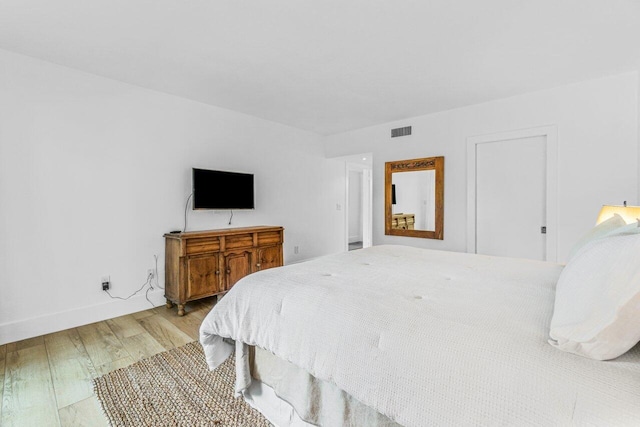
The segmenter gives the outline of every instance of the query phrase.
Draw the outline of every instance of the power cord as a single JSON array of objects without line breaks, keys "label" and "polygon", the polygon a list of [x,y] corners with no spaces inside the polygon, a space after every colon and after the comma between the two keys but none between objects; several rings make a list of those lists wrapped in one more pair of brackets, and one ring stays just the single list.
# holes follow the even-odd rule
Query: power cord
[{"label": "power cord", "polygon": [[[129,299],[145,288],[148,284],[149,286],[145,293],[145,299],[150,303],[153,308],[155,308],[155,306],[151,301],[148,296],[149,292],[154,289],[152,281],[154,273],[149,273],[146,282],[137,290],[133,293],[127,297],[123,297],[115,296],[111,295],[108,289],[103,290],[113,299],[127,300]],[[154,254],[155,265],[155,279],[156,287],[163,290],[165,288],[159,285],[158,272],[158,255]]]},{"label": "power cord", "polygon": [[191,199],[194,193],[192,192],[189,196],[187,200],[185,205],[184,218],[184,225],[183,232],[186,232],[187,226],[187,213],[189,202]]},{"label": "power cord", "polygon": [[158,287],[160,289],[164,290],[164,287],[163,287],[159,285],[158,272],[158,256],[154,254],[155,264],[155,277],[156,287]]},{"label": "power cord", "polygon": [[130,295],[126,297],[122,297],[116,296],[111,295],[108,289],[105,290],[109,297],[113,299],[127,300],[129,299],[141,291],[148,285],[150,285],[145,294],[145,297],[150,304],[155,308],[155,307],[148,297],[148,292],[153,289],[153,287],[151,281],[153,277],[153,273],[149,273],[149,274],[146,281],[140,288]]}]

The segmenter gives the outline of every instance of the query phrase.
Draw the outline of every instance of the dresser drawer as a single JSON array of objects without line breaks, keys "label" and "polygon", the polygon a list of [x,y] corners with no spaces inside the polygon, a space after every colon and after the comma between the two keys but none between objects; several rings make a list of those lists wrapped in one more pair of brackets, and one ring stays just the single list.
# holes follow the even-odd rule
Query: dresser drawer
[{"label": "dresser drawer", "polygon": [[195,238],[186,240],[186,251],[187,255],[209,252],[214,252],[219,251],[221,246],[219,237],[206,237],[202,238]]},{"label": "dresser drawer", "polygon": [[238,235],[225,236],[225,248],[226,250],[242,248],[248,248],[253,247],[253,234],[236,234]]},{"label": "dresser drawer", "polygon": [[270,231],[268,232],[264,232],[258,233],[258,245],[264,245],[271,244],[282,243],[282,233],[279,231]]}]

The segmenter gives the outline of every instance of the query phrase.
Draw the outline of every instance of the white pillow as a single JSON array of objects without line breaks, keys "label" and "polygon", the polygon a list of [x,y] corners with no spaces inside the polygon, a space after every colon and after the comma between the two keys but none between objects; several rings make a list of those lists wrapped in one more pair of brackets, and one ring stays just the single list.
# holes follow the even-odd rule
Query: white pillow
[{"label": "white pillow", "polygon": [[614,230],[621,227],[625,226],[626,224],[625,220],[618,214],[614,214],[614,216],[601,223],[594,227],[585,234],[575,243],[570,252],[568,258],[568,263],[574,257],[581,248],[593,240],[603,237]]},{"label": "white pillow", "polygon": [[603,237],[610,237],[619,235],[623,235],[640,234],[640,219],[638,219],[632,223],[625,226],[616,228],[608,233]]},{"label": "white pillow", "polygon": [[640,230],[635,223],[613,232],[608,236],[592,241],[581,248],[571,261],[565,267],[557,283],[555,305],[550,330],[551,344],[561,350],[599,360],[609,360],[622,355],[640,341]]}]

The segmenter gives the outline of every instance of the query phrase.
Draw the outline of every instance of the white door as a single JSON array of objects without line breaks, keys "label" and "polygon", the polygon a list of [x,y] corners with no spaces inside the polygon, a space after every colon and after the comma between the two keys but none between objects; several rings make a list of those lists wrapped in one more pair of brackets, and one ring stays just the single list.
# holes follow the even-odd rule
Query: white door
[{"label": "white door", "polygon": [[476,253],[482,254],[543,260],[547,259],[545,231],[547,206],[546,136],[534,136],[530,137],[476,144]]}]

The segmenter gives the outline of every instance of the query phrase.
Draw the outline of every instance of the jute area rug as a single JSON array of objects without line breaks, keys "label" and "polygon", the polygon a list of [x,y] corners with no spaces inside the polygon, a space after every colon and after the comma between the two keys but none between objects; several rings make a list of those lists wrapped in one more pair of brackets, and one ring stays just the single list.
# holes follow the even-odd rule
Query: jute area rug
[{"label": "jute area rug", "polygon": [[234,397],[235,372],[235,361],[232,356],[213,372],[208,370],[203,352],[199,343],[193,342],[183,346],[145,359],[125,368],[119,369],[94,380],[94,389],[111,426],[190,426],[229,426],[266,427],[271,425],[260,413],[252,408],[241,398]]}]

